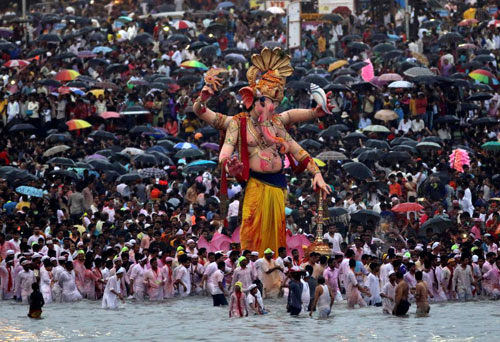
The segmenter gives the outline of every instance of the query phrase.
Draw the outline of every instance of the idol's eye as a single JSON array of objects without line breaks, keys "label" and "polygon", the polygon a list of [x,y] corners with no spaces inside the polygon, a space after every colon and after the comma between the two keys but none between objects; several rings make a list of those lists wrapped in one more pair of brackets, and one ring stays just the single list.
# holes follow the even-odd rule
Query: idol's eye
[{"label": "idol's eye", "polygon": [[263,96],[259,98],[260,103],[263,107],[265,104],[266,98]]}]

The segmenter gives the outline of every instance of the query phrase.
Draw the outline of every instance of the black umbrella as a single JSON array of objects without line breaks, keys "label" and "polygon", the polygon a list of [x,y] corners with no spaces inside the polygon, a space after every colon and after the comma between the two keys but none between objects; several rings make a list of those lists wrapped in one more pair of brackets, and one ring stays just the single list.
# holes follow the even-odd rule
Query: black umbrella
[{"label": "black umbrella", "polygon": [[338,23],[342,21],[343,19],[344,18],[340,15],[335,13],[327,13],[329,14],[324,14],[322,17],[323,20],[327,20],[332,22],[334,23]]},{"label": "black umbrella", "polygon": [[398,64],[398,68],[399,72],[403,72],[411,68],[416,67],[419,65],[413,62],[407,61],[405,61]]},{"label": "black umbrella", "polygon": [[363,139],[361,140],[369,139],[364,134],[357,132],[352,132],[345,136],[343,139],[348,140],[356,140]]},{"label": "black umbrella", "polygon": [[204,138],[211,137],[216,135],[220,132],[214,128],[210,126],[205,126],[195,131],[195,133],[200,133],[202,134]]},{"label": "black umbrella", "polygon": [[476,90],[478,90],[482,92],[489,92],[493,91],[492,87],[486,84],[480,83],[472,83],[469,85],[471,89]]},{"label": "black umbrella", "polygon": [[460,120],[457,116],[453,115],[446,115],[439,117],[436,121],[436,122],[441,123],[456,123],[460,121]]},{"label": "black umbrella", "polygon": [[38,84],[45,86],[60,87],[62,84],[58,81],[51,79],[45,79],[38,81]]},{"label": "black umbrella", "polygon": [[[395,162],[399,162],[406,161],[411,159],[411,157],[409,153],[404,151],[391,151],[388,153],[386,153],[382,155],[381,159],[386,161]],[[402,146],[404,145],[399,145]]]},{"label": "black umbrella", "polygon": [[60,169],[58,170],[54,170],[49,172],[48,174],[52,176],[56,176],[69,178],[74,180],[78,180],[79,178],[78,174],[74,172],[69,170]]},{"label": "black umbrella", "polygon": [[324,57],[319,59],[316,61],[316,65],[328,65],[336,61],[337,59],[331,56],[327,56],[329,57]]},{"label": "black umbrella", "polygon": [[131,156],[130,155],[126,153],[116,152],[113,151],[113,153],[110,158],[110,161],[113,162],[118,162],[129,163],[131,158]]},{"label": "black umbrella", "polygon": [[91,34],[88,36],[89,41],[91,41],[102,42],[106,40],[106,38],[104,34],[100,32],[96,32]]},{"label": "black umbrella", "polygon": [[377,53],[386,53],[393,50],[396,50],[396,48],[393,44],[389,43],[381,43],[374,46],[372,50]]},{"label": "black umbrella", "polygon": [[36,127],[31,124],[24,123],[22,124],[16,124],[9,128],[9,132],[13,132],[28,131],[36,131],[37,129]]},{"label": "black umbrella", "polygon": [[132,41],[142,45],[152,44],[153,40],[153,36],[151,34],[147,33],[140,33],[142,34],[138,34]]},{"label": "black umbrella", "polygon": [[221,93],[228,92],[238,92],[241,88],[249,85],[248,82],[238,81],[237,83],[232,86],[228,87],[225,88],[221,90]]},{"label": "black umbrella", "polygon": [[349,64],[349,68],[354,70],[357,71],[361,70],[364,67],[368,65],[369,64],[363,61],[359,61],[361,62],[356,62],[350,65]]},{"label": "black umbrella", "polygon": [[48,136],[47,136],[45,140],[50,143],[59,142],[71,142],[72,140],[71,136],[69,136],[66,134],[58,133],[54,133],[56,134],[51,134]]},{"label": "black umbrella", "polygon": [[[349,67],[347,68],[343,68],[335,70],[332,74],[332,76],[348,75],[356,77],[358,75],[357,71]],[[359,62],[362,63],[366,63],[364,62]]]},{"label": "black umbrella", "polygon": [[365,145],[366,147],[382,149],[388,150],[389,148],[389,144],[385,141],[377,139],[368,139],[365,143]]},{"label": "black umbrella", "polygon": [[96,130],[92,132],[88,135],[91,137],[99,139],[112,139],[114,140],[116,138],[114,134],[113,133],[101,130]]},{"label": "black umbrella", "polygon": [[434,234],[435,233],[440,233],[448,229],[453,227],[453,222],[448,218],[444,216],[439,215],[427,220],[420,228],[420,232],[424,234],[427,230],[428,229],[432,229]]},{"label": "black umbrella", "polygon": [[180,78],[177,82],[179,86],[184,86],[193,85],[199,83],[201,79],[201,77],[194,75],[188,75]]},{"label": "black umbrella", "polygon": [[479,55],[474,58],[473,61],[475,61],[483,63],[488,62],[495,61],[495,57],[492,56],[488,54],[484,54],[486,55]]},{"label": "black umbrella", "polygon": [[497,124],[499,123],[498,119],[497,119],[493,117],[482,117],[471,121],[470,123],[473,125],[492,125]]},{"label": "black umbrella", "polygon": [[404,52],[400,50],[393,50],[391,51],[390,51],[383,53],[382,58],[387,61],[401,56],[405,53]]},{"label": "black umbrella", "polygon": [[206,29],[206,33],[211,34],[209,33],[215,34],[219,34],[224,32],[227,28],[226,26],[220,23],[214,22],[213,22],[209,24],[209,25]]},{"label": "black umbrella", "polygon": [[349,212],[345,209],[341,207],[330,207],[332,208],[328,208],[328,213],[330,217],[332,217],[344,215],[348,213]]},{"label": "black umbrella", "polygon": [[351,89],[347,86],[342,84],[334,83],[330,83],[325,87],[322,89],[326,92],[331,91],[350,91]]},{"label": "black umbrella", "polygon": [[319,132],[318,137],[329,138],[341,138],[341,135],[339,131],[330,127],[328,129],[322,130],[323,131]]},{"label": "black umbrella", "polygon": [[376,224],[380,219],[380,214],[372,210],[370,210],[362,209],[350,215],[351,221],[357,222],[358,223],[364,225],[369,224],[367,223]]},{"label": "black umbrella", "polygon": [[241,54],[231,53],[233,54],[228,54],[224,56],[224,59],[227,63],[232,64],[243,63],[243,64],[247,62],[246,58],[242,55]]},{"label": "black umbrella", "polygon": [[324,78],[316,74],[311,74],[301,79],[302,81],[315,84],[322,88],[323,87],[327,85],[328,85],[328,81]]},{"label": "black umbrella", "polygon": [[319,133],[320,131],[319,127],[317,125],[311,124],[304,124],[300,126],[299,126],[298,130],[301,132],[306,133]]},{"label": "black umbrella", "polygon": [[147,152],[154,156],[158,162],[158,164],[163,166],[166,165],[174,165],[174,163],[170,157],[169,157],[164,153],[157,151],[153,151],[155,150]]},{"label": "black umbrella", "polygon": [[128,173],[118,177],[116,180],[117,182],[128,183],[135,182],[138,180],[142,180],[142,177],[137,173]]},{"label": "black umbrella", "polygon": [[66,52],[64,53],[59,54],[55,56],[54,57],[54,58],[59,59],[69,59],[76,58],[77,56],[77,55],[71,52]]},{"label": "black umbrella", "polygon": [[462,102],[464,103],[461,103],[461,111],[475,110],[479,110],[480,108],[481,107],[473,103]]},{"label": "black umbrella", "polygon": [[403,151],[411,153],[417,153],[417,149],[414,147],[409,145],[403,144],[395,146],[392,149],[392,151]]},{"label": "black umbrella", "polygon": [[358,92],[369,91],[377,87],[372,83],[370,82],[359,82],[357,83],[351,84],[351,86],[350,86],[353,90]]},{"label": "black umbrella", "polygon": [[352,50],[358,50],[360,51],[369,50],[370,48],[367,44],[360,42],[351,42],[347,44],[347,47]]},{"label": "black umbrella", "polygon": [[128,66],[123,64],[122,64],[117,63],[109,65],[106,69],[106,73],[110,74],[111,73],[120,73],[125,72],[129,70]]},{"label": "black umbrella", "polygon": [[82,88],[88,88],[89,86],[88,84],[82,81],[76,80],[75,80],[67,83],[66,84],[67,87]]},{"label": "black umbrella", "polygon": [[92,159],[88,161],[88,165],[89,164],[93,166],[95,170],[100,171],[109,171],[114,170],[114,168],[113,164],[106,160],[100,159]]},{"label": "black umbrella", "polygon": [[370,151],[374,149],[366,147],[365,147],[361,147],[357,148],[351,152],[351,157],[354,158],[358,157],[360,154],[366,151]]},{"label": "black umbrella", "polygon": [[350,34],[342,37],[341,41],[345,42],[348,41],[360,40],[362,37],[360,35],[356,34]]},{"label": "black umbrella", "polygon": [[96,154],[100,154],[98,155],[104,156],[108,158],[112,157],[113,156],[115,152],[114,152],[110,149],[104,149],[100,150],[96,152],[94,153]]},{"label": "black umbrella", "polygon": [[358,155],[358,157],[357,157],[360,162],[375,161],[380,160],[380,159],[384,153],[383,152],[383,151],[376,149],[371,149],[366,151],[365,151]]},{"label": "black umbrella", "polygon": [[109,65],[109,63],[106,59],[102,58],[93,58],[88,61],[88,64],[91,66],[98,66],[100,65],[105,66]]},{"label": "black umbrella", "polygon": [[43,34],[38,37],[37,41],[42,42],[58,43],[62,42],[62,38],[58,35],[56,34]]},{"label": "black umbrella", "polygon": [[438,43],[442,45],[450,43],[458,43],[462,41],[463,40],[463,36],[456,32],[449,32],[443,35],[438,39]]},{"label": "black umbrella", "polygon": [[198,149],[190,148],[186,149],[182,149],[177,152],[174,156],[174,157],[178,159],[183,158],[195,158],[202,157],[204,154],[204,152]]},{"label": "black umbrella", "polygon": [[310,88],[310,83],[304,81],[300,81],[294,80],[296,81],[291,81],[286,84],[286,87],[289,88],[297,90],[309,90]]},{"label": "black umbrella", "polygon": [[154,132],[153,128],[147,126],[143,126],[141,125],[139,126],[135,126],[131,129],[129,131],[130,134],[141,135],[139,134],[146,133],[152,133]]},{"label": "black umbrella", "polygon": [[336,83],[344,85],[352,84],[356,82],[356,78],[346,75],[341,75],[343,76],[339,76],[333,79],[333,82]]},{"label": "black umbrella", "polygon": [[204,47],[210,45],[206,42],[202,41],[196,41],[189,45],[189,50],[196,50]]},{"label": "black umbrella", "polygon": [[383,42],[389,40],[389,37],[384,33],[375,33],[377,34],[373,34],[370,38],[372,42]]},{"label": "black umbrella", "polygon": [[364,180],[369,179],[373,177],[373,175],[371,171],[367,166],[362,163],[358,162],[350,162],[343,165],[342,164],[342,169],[346,172],[353,177],[357,179]]},{"label": "black umbrella", "polygon": [[310,139],[305,139],[301,141],[298,144],[304,148],[311,148],[320,149],[322,145],[320,142]]},{"label": "black umbrella", "polygon": [[40,48],[36,48],[38,49],[30,50],[26,56],[26,58],[31,58],[36,56],[45,54],[47,51],[46,49]]},{"label": "black umbrella", "polygon": [[121,174],[111,169],[108,170],[104,170],[104,178],[109,182],[114,182],[120,175]]},{"label": "black umbrella", "polygon": [[186,35],[180,34],[173,34],[167,38],[167,41],[173,43],[179,42],[188,43],[190,42],[190,40]]},{"label": "black umbrella", "polygon": [[156,142],[156,145],[162,146],[168,150],[173,150],[175,145],[175,143],[169,140],[163,139],[165,140],[160,140]]},{"label": "black umbrella", "polygon": [[217,47],[213,45],[209,45],[204,47],[199,50],[199,54],[201,57],[208,58],[212,58],[216,56],[217,51]]},{"label": "black umbrella", "polygon": [[55,157],[48,160],[47,163],[62,166],[68,166],[72,167],[76,165],[75,164],[74,161],[68,158],[59,157]]}]

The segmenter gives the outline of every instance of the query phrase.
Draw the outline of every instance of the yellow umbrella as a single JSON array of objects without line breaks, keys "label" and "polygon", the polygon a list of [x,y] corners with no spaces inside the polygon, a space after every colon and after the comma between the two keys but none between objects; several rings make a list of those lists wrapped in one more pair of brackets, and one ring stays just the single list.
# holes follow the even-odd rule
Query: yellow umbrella
[{"label": "yellow umbrella", "polygon": [[68,130],[72,131],[75,130],[83,129],[91,127],[91,124],[84,120],[78,119],[74,119],[67,122],[66,123],[67,127],[68,125]]},{"label": "yellow umbrella", "polygon": [[428,58],[424,55],[420,53],[416,52],[411,52],[412,57],[414,57],[417,61],[426,66],[430,65],[429,64]]},{"label": "yellow umbrella", "polygon": [[77,228],[81,235],[82,234],[85,232],[86,232],[86,228],[82,225],[74,225],[75,228]]},{"label": "yellow umbrella", "polygon": [[313,158],[313,159],[319,168],[320,167],[324,167],[326,164],[321,160],[317,158]]},{"label": "yellow umbrella", "polygon": [[105,96],[104,95],[104,89],[93,89],[88,92],[88,93],[92,93],[95,97],[97,97],[101,95]]},{"label": "yellow umbrella", "polygon": [[331,72],[339,68],[348,64],[349,63],[345,60],[339,60],[329,65],[328,70],[328,72]]}]

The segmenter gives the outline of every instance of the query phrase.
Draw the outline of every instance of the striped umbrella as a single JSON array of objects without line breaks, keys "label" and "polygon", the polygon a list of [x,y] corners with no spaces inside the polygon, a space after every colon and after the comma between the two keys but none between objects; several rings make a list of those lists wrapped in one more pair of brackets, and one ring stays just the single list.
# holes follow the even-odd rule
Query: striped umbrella
[{"label": "striped umbrella", "polygon": [[71,81],[75,79],[80,75],[77,71],[70,69],[67,69],[60,71],[56,74],[54,78],[55,80],[64,82],[65,81]]},{"label": "striped umbrella", "polygon": [[74,119],[67,122],[66,123],[67,127],[68,125],[68,130],[73,131],[71,130],[76,130],[83,129],[91,127],[91,124],[84,120],[78,119]]},{"label": "striped umbrella", "polygon": [[31,63],[29,61],[25,60],[15,59],[11,59],[13,60],[10,60],[5,63],[4,64],[5,67],[12,68],[22,68],[27,66]]},{"label": "striped umbrella", "polygon": [[188,61],[182,62],[180,66],[184,68],[194,68],[206,71],[208,68],[206,65],[196,60],[192,60]]},{"label": "striped umbrella", "polygon": [[499,83],[495,76],[490,72],[486,70],[481,69],[477,69],[469,73],[469,76],[473,79],[480,83],[498,85]]}]

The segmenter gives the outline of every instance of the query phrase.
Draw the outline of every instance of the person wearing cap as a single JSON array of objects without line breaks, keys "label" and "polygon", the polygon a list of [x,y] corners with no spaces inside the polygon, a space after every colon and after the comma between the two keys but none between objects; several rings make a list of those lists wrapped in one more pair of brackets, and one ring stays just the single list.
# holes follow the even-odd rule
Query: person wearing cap
[{"label": "person wearing cap", "polygon": [[217,268],[214,272],[209,275],[207,282],[207,288],[209,292],[212,296],[213,302],[213,306],[221,306],[228,305],[227,301],[225,296],[226,292],[223,282],[224,278],[224,273],[226,268],[226,264],[220,259],[215,259],[220,261],[216,262]]},{"label": "person wearing cap", "polygon": [[191,288],[192,286],[191,293],[194,294],[200,294],[203,290],[202,286],[202,282],[204,271],[204,267],[199,261],[199,256],[196,254],[192,254],[190,257],[191,261],[188,270],[191,276]]},{"label": "person wearing cap", "polygon": [[242,290],[243,286],[242,282],[238,281],[234,283],[233,291],[230,298],[229,307],[229,317],[244,317],[248,316],[248,307],[246,297]]},{"label": "person wearing cap", "polygon": [[40,268],[40,279],[39,283],[40,285],[40,290],[43,296],[44,300],[46,304],[51,303],[53,300],[52,294],[53,276],[52,272],[53,266],[49,259],[43,260],[43,267]]},{"label": "person wearing cap", "polygon": [[231,288],[233,288],[234,284],[237,282],[241,282],[243,286],[243,290],[248,288],[253,284],[254,280],[252,269],[248,266],[248,260],[244,256],[240,256],[238,260],[238,264],[239,266],[235,269],[233,274]]},{"label": "person wearing cap", "polygon": [[15,286],[14,279],[15,281],[14,270],[14,254],[15,254],[14,250],[6,250],[6,257],[4,261],[0,263],[0,298],[5,300],[8,299],[12,299],[14,296]]},{"label": "person wearing cap", "polygon": [[64,264],[65,269],[60,273],[58,279],[58,283],[62,290],[62,297],[61,295],[62,302],[73,302],[81,300],[82,296],[78,289],[76,285],[75,274],[73,268],[73,263],[70,261],[66,261],[65,266]]},{"label": "person wearing cap", "polygon": [[129,278],[130,282],[129,284],[130,290],[130,295],[133,295],[134,298],[139,301],[143,301],[145,293],[144,277],[146,270],[146,265],[148,260],[147,256],[140,256],[139,262],[133,265],[130,270],[130,274]]},{"label": "person wearing cap", "polygon": [[125,303],[124,296],[121,292],[121,280],[125,273],[125,268],[121,267],[116,271],[116,274],[109,277],[107,281],[103,296],[102,303],[102,308],[107,309],[118,309],[118,299]]},{"label": "person wearing cap", "polygon": [[455,300],[456,298],[456,293],[453,291],[452,286],[452,280],[454,272],[454,270],[456,266],[456,262],[454,258],[450,257],[446,262],[446,264],[442,271],[441,278],[441,285],[444,292],[445,293],[448,300]]},{"label": "person wearing cap", "polygon": [[33,270],[30,269],[31,263],[29,260],[25,259],[25,260],[21,262],[22,269],[17,275],[15,280],[16,288],[15,293],[20,296],[17,300],[25,304],[28,303],[28,298],[32,291],[32,285],[36,280]]},{"label": "person wearing cap", "polygon": [[277,263],[275,259],[273,259],[274,252],[268,247],[264,252],[264,258],[262,259],[261,274],[261,280],[263,285],[264,293],[264,298],[276,298],[278,295],[280,290],[281,284],[280,272],[283,272],[283,270]]},{"label": "person wearing cap", "polygon": [[261,315],[267,313],[264,307],[262,296],[256,284],[253,284],[244,290],[247,292],[247,302],[250,314],[259,315]]}]

